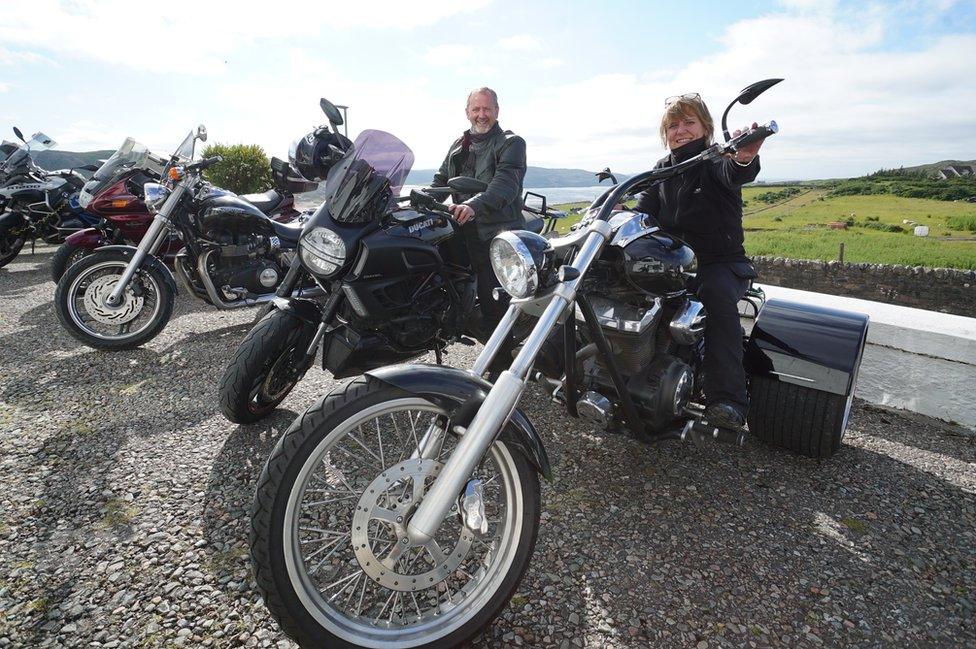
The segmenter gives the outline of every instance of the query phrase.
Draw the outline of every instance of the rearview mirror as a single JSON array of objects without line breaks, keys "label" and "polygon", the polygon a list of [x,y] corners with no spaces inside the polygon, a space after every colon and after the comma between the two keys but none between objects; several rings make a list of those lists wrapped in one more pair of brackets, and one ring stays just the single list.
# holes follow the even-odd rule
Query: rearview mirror
[{"label": "rearview mirror", "polygon": [[13,129],[15,136],[23,142],[26,142],[24,138],[22,133],[18,127],[14,126]]},{"label": "rearview mirror", "polygon": [[609,168],[606,168],[600,172],[597,172],[596,175],[598,179],[598,183],[602,183],[603,180],[610,179],[614,185],[618,184],[618,181]]},{"label": "rearview mirror", "polygon": [[77,169],[93,172],[97,171],[100,167],[97,165],[92,164],[87,164],[77,168]]},{"label": "rearview mirror", "polygon": [[327,117],[330,123],[335,127],[343,124],[344,121],[338,108],[325,98],[320,98],[320,107]]},{"label": "rearview mirror", "polygon": [[196,131],[196,138],[203,142],[207,142],[207,130],[205,126],[201,124],[198,127]]},{"label": "rearview mirror", "polygon": [[458,176],[448,180],[448,187],[462,194],[474,194],[485,191],[489,187],[487,183],[472,177],[462,176]]},{"label": "rearview mirror", "polygon": [[727,117],[730,110],[736,103],[747,105],[753,101],[758,96],[773,86],[784,80],[781,78],[772,78],[753,83],[743,89],[735,99],[728,105],[723,113],[721,121],[722,129],[726,143],[731,139],[727,125]]}]

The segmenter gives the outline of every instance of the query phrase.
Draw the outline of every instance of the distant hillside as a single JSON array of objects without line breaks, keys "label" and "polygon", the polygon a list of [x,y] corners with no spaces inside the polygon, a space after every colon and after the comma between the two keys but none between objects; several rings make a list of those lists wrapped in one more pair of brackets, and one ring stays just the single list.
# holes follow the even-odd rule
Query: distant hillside
[{"label": "distant hillside", "polygon": [[934,173],[950,165],[954,165],[971,166],[976,165],[976,160],[963,161],[957,160],[944,160],[938,162],[910,167],[904,167],[902,171],[909,172],[915,172]]},{"label": "distant hillside", "polygon": [[[556,169],[528,166],[523,185],[527,188],[579,187],[588,187],[598,184],[594,172],[577,169]],[[407,179],[407,184],[420,185],[428,185],[436,171],[435,169],[425,169],[421,170],[412,170]],[[624,174],[615,174],[618,180],[622,181],[631,176]]]},{"label": "distant hillside", "polygon": [[32,156],[36,164],[46,170],[65,169],[90,164],[98,165],[113,154],[116,150],[105,150],[86,152],[74,152],[50,150],[33,153]]}]

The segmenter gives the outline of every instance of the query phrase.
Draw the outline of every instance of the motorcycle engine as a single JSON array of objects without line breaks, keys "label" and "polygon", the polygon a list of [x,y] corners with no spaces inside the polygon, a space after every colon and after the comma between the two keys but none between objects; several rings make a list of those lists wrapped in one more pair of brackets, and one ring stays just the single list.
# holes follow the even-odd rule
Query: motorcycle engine
[{"label": "motorcycle engine", "polygon": [[[273,292],[284,275],[284,271],[276,261],[264,256],[270,249],[270,243],[263,237],[259,237],[255,240],[241,245],[222,245],[219,251],[220,255],[212,267],[211,274],[215,285],[220,288],[227,287],[234,289],[242,288],[253,294],[263,294]],[[233,299],[237,295],[227,295],[228,299]]]}]

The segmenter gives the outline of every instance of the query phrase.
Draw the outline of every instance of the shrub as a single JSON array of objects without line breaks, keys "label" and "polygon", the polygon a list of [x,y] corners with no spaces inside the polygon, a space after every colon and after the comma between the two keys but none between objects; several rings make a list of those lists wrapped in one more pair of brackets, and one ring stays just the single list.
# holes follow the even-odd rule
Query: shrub
[{"label": "shrub", "polygon": [[272,173],[268,157],[260,146],[242,144],[228,145],[216,143],[206,147],[203,152],[204,157],[219,155],[223,156],[223,161],[206,170],[205,177],[208,181],[224,189],[240,194],[257,192],[266,190],[272,185]]}]

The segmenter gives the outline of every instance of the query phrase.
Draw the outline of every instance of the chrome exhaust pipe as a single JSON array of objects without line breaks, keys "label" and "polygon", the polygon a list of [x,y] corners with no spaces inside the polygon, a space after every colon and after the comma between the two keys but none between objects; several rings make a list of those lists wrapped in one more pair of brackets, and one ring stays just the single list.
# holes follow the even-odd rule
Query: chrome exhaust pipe
[{"label": "chrome exhaust pipe", "polygon": [[[255,306],[273,301],[279,297],[274,291],[260,295],[254,298],[245,298],[233,301],[228,301],[223,298],[215,286],[207,270],[207,263],[214,250],[207,250],[198,258],[197,267],[198,276],[206,291],[211,303],[219,309],[226,310]],[[291,297],[313,297],[324,295],[325,291],[318,286],[307,289],[298,289],[292,292]]]}]

